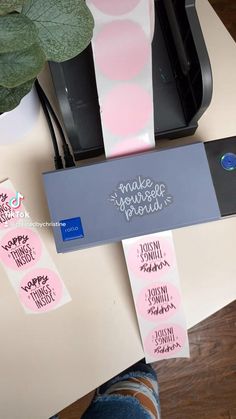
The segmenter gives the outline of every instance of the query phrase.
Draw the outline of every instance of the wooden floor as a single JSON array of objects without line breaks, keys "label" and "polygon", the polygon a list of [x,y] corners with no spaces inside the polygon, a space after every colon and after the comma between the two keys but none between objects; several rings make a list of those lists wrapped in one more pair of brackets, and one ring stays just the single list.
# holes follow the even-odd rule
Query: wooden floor
[{"label": "wooden floor", "polygon": [[221,19],[224,23],[228,30],[231,34],[234,39],[236,40],[236,1],[234,0],[209,0],[209,1]]},{"label": "wooden floor", "polygon": [[[162,410],[162,419],[236,419],[236,301],[192,329],[189,334],[191,353],[191,360],[173,360],[156,363],[154,367],[157,372],[159,381]],[[211,3],[235,40],[236,40],[236,0],[210,0]],[[91,396],[88,396],[75,403],[60,413],[60,419],[79,419]]]},{"label": "wooden floor", "polygon": [[155,364],[154,368],[157,372],[160,386],[160,391],[162,411],[162,419],[236,419],[236,301],[190,330],[189,336],[191,353],[190,360],[182,359],[163,361]]}]

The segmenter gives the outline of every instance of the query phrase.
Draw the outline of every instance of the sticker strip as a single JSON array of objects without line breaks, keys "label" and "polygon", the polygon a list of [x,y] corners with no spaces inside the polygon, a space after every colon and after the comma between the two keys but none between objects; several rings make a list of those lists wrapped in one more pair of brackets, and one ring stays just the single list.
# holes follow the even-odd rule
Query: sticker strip
[{"label": "sticker strip", "polygon": [[32,227],[32,222],[28,213],[26,212],[22,201],[25,198],[15,190],[11,182],[8,180],[0,184],[0,260],[17,295],[26,313],[31,314],[48,312],[69,302],[71,298],[45,246],[36,229]]},{"label": "sticker strip", "polygon": [[[151,41],[153,36],[154,18],[154,5],[153,0],[122,0],[118,2],[107,0],[89,0],[88,4],[95,19],[95,26],[93,44],[94,58],[106,157],[110,158],[147,150],[155,147],[153,116],[152,67]],[[186,324],[181,302],[178,272],[176,264],[173,241],[171,231],[154,235],[125,240],[123,244],[144,350],[146,361],[150,362],[173,357],[189,357],[189,350]]]},{"label": "sticker strip", "polygon": [[151,40],[152,34],[150,18],[150,2],[146,0],[121,0],[117,2],[108,0],[88,0],[87,3],[93,15],[95,22],[94,35],[92,43],[100,108],[105,150],[107,158],[146,150],[155,146],[154,136],[152,76],[152,61]]},{"label": "sticker strip", "polygon": [[189,349],[186,323],[181,301],[179,278],[172,235],[173,234],[169,231],[152,235],[148,235],[136,238],[128,239],[122,242],[124,251],[136,309],[145,355],[146,361],[149,362],[176,357],[189,357]]}]

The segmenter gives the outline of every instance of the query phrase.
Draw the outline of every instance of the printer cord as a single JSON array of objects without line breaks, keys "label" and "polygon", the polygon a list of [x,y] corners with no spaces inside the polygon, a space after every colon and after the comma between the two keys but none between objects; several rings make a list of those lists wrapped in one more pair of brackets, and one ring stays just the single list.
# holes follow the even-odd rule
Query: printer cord
[{"label": "printer cord", "polygon": [[56,125],[60,135],[62,141],[62,145],[64,157],[65,167],[67,168],[75,166],[75,163],[69,147],[66,140],[62,127],[56,114],[44,91],[38,81],[37,79],[35,82],[36,89],[43,109],[49,128],[50,132],[55,153],[54,161],[56,170],[64,168],[63,164],[62,159],[59,152],[58,145],[55,133],[52,122],[50,116],[52,117]]},{"label": "printer cord", "polygon": [[45,117],[46,118],[50,133],[54,149],[55,156],[54,157],[55,170],[61,169],[63,169],[63,164],[62,159],[60,155],[57,141],[55,133],[51,119],[46,105],[44,101],[40,90],[38,87],[37,81],[36,79],[35,85],[38,95],[40,101],[42,106]]}]

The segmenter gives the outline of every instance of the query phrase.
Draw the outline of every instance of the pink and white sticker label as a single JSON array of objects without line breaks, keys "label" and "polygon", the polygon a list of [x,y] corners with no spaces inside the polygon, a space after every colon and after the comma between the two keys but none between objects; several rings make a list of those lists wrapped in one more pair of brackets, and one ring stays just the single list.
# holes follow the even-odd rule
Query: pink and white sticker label
[{"label": "pink and white sticker label", "polygon": [[176,287],[171,284],[167,283],[157,283],[144,288],[140,293],[137,299],[137,309],[138,313],[146,319],[155,323],[158,321],[167,320],[178,312],[181,302],[180,292]]},{"label": "pink and white sticker label", "polygon": [[132,289],[144,350],[145,356],[147,362],[152,362],[173,357],[189,357],[189,349],[186,324],[182,303],[176,259],[172,233],[169,231],[158,233],[125,240],[122,242],[123,246]]},{"label": "pink and white sticker label", "polygon": [[36,269],[29,272],[23,277],[20,286],[19,297],[22,304],[29,309],[34,312],[44,312],[49,310],[53,308],[59,304],[63,296],[63,290],[62,283],[57,273],[49,269],[39,268],[41,269]]},{"label": "pink and white sticker label", "polygon": [[36,232],[32,229],[26,228],[16,228],[12,229],[1,238],[0,243],[0,259],[5,266],[13,270],[23,271],[28,269],[38,263],[40,259],[42,251],[42,243],[40,238]]},{"label": "pink and white sticker label", "polygon": [[[31,227],[32,222],[22,203],[24,196],[15,190],[11,182],[8,180],[0,184],[0,260],[17,295],[26,313],[34,314],[47,312],[59,307],[72,300],[58,272],[56,267],[47,250],[37,230]],[[18,219],[27,214],[27,218],[22,227],[22,220]]]},{"label": "pink and white sticker label", "polygon": [[127,257],[127,260],[129,264],[129,269],[136,275],[148,281],[162,278],[172,270],[175,268],[175,259],[173,250],[170,239],[160,236],[152,235],[154,236],[149,236],[146,240],[146,236],[138,238],[130,247]]},{"label": "pink and white sticker label", "polygon": [[176,324],[165,324],[165,325],[157,327],[150,332],[147,337],[145,341],[145,346],[147,351],[149,355],[157,360],[166,359],[176,357],[183,351],[185,350],[185,347],[187,338],[187,334],[186,330],[182,327]]}]

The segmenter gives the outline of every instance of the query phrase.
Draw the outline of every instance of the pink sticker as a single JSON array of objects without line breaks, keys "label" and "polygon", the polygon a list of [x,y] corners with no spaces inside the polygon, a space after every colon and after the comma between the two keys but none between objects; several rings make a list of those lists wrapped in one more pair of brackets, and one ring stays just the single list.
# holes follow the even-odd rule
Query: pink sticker
[{"label": "pink sticker", "polygon": [[41,242],[39,236],[35,232],[30,229],[24,228],[17,228],[7,233],[2,239],[0,243],[0,258],[5,266],[12,269],[20,271],[25,270],[35,265],[39,260],[41,255],[42,247]]},{"label": "pink sticker", "polygon": [[21,303],[34,312],[45,312],[50,310],[56,306],[60,301],[62,297],[63,291],[62,284],[60,279],[58,275],[53,271],[49,269],[40,268],[29,272],[25,275],[20,284],[19,296]]},{"label": "pink sticker", "polygon": [[137,300],[137,310],[143,317],[147,319],[155,322],[161,320],[166,320],[172,316],[175,315],[180,306],[181,301],[180,294],[176,287],[170,284],[166,283],[160,283],[158,284],[154,284],[145,288],[140,294]]},{"label": "pink sticker", "polygon": [[145,279],[156,280],[160,278],[164,275],[172,270],[175,265],[175,261],[174,250],[171,243],[168,239],[160,237],[158,239],[154,236],[149,236],[148,238],[144,236],[139,240],[132,245],[129,251],[127,256],[128,258],[127,263],[129,267],[136,275]]},{"label": "pink sticker", "polygon": [[109,157],[115,157],[127,155],[137,153],[144,151],[150,150],[150,148],[154,146],[151,142],[151,140],[149,144],[145,142],[142,138],[130,138],[132,139],[127,139],[122,141],[115,145],[109,153]]},{"label": "pink sticker", "polygon": [[11,204],[16,196],[15,192],[9,189],[0,186],[0,229],[6,229],[7,227],[11,227],[20,220],[18,219],[21,214],[22,209],[22,205],[19,201],[19,206],[16,208],[12,207]]},{"label": "pink sticker", "polygon": [[119,80],[123,81],[131,79],[138,75],[145,65],[151,53],[150,44],[143,30],[139,24],[128,20],[118,20],[105,25],[99,33],[95,41],[95,45],[94,50],[97,64],[105,76],[113,80]]},{"label": "pink sticker", "polygon": [[120,1],[114,0],[91,0],[94,5],[101,11],[105,14],[117,16],[115,15],[123,15],[123,14],[131,12],[138,4],[140,0],[118,0]]},{"label": "pink sticker", "polygon": [[115,135],[124,136],[134,135],[141,131],[148,123],[152,114],[153,106],[151,96],[145,89],[138,85],[134,84],[130,84],[121,84],[113,88],[105,97],[101,107],[103,123],[108,130]]},{"label": "pink sticker", "polygon": [[171,358],[176,354],[183,349],[187,338],[187,333],[181,326],[168,324],[158,327],[151,331],[147,338],[145,342],[145,349],[152,357],[156,359]]}]

